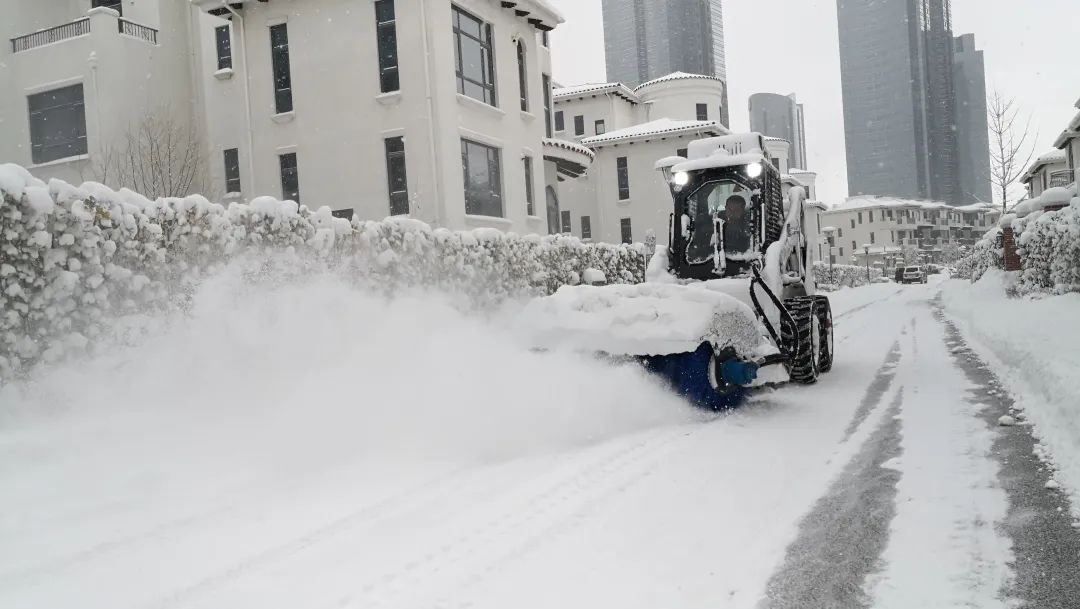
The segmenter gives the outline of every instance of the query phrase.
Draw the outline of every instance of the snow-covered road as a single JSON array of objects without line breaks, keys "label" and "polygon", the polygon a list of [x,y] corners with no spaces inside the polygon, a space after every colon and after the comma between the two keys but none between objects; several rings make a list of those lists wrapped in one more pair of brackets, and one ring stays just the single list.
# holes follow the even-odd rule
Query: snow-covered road
[{"label": "snow-covered road", "polygon": [[[557,361],[531,352],[417,301],[375,310],[376,325],[333,313],[347,297],[330,289],[319,303],[308,290],[281,297],[286,303],[238,329],[238,319],[207,321],[169,335],[164,348],[64,372],[21,395],[19,412],[53,406],[53,412],[0,419],[0,608],[504,608],[1007,607],[1007,596],[1033,596],[1014,587],[1014,538],[1027,526],[1010,519],[1011,494],[994,451],[999,437],[981,379],[971,374],[971,356],[934,309],[939,283],[923,286],[877,285],[835,294],[837,364],[815,387],[788,387],[758,396],[743,410],[716,418],[692,412],[631,368],[607,369],[585,360]],[[309,318],[290,331],[289,310],[322,305],[329,319]],[[278,354],[272,344],[295,344],[298,335],[309,337],[310,347]],[[1058,607],[1052,593],[1039,607]],[[275,331],[265,344],[251,337]],[[250,369],[241,362],[271,361]]]}]

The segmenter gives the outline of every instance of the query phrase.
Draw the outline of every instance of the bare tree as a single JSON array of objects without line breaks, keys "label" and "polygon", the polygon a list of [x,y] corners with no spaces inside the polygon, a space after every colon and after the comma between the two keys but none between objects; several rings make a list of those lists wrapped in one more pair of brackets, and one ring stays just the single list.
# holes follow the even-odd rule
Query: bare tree
[{"label": "bare tree", "polygon": [[1021,108],[1014,98],[1005,98],[995,89],[988,103],[988,120],[991,138],[991,179],[996,195],[1001,197],[1003,213],[1007,211],[1011,189],[1024,172],[1034,155],[1034,146],[1032,142],[1038,137],[1030,138],[1030,115],[1021,128],[1018,122]]},{"label": "bare tree", "polygon": [[96,180],[114,187],[127,187],[153,200],[161,197],[180,197],[195,193],[210,195],[207,158],[202,143],[193,129],[176,120],[166,106],[147,114],[128,128],[120,142],[104,148],[99,160],[90,168]]}]

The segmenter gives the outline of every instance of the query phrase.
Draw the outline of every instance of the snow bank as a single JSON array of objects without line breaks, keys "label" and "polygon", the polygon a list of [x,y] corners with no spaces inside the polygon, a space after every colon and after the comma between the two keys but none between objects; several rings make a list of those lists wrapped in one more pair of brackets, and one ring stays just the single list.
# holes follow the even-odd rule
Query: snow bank
[{"label": "snow bank", "polygon": [[1069,294],[1040,298],[1006,298],[1005,293],[1013,284],[1008,274],[991,269],[977,283],[948,282],[942,295],[947,311],[983,358],[992,363],[1035,428],[1036,434],[1054,456],[1054,462],[1059,471],[1057,479],[1069,489],[1076,514],[1080,518],[1080,409],[1077,402],[1080,393],[1080,327],[1080,294]]},{"label": "snow bank", "polygon": [[522,330],[531,335],[531,342],[542,348],[608,353],[614,355],[661,355],[694,351],[705,341],[720,349],[731,347],[744,357],[756,357],[763,348],[763,330],[750,307],[731,296],[702,287],[647,283],[636,285],[620,285],[600,287],[563,287],[551,296],[530,302],[520,317]]},{"label": "snow bank", "polygon": [[301,277],[332,269],[343,279],[387,296],[420,287],[456,294],[467,307],[488,307],[509,298],[554,292],[561,285],[578,283],[585,269],[593,269],[613,284],[643,281],[645,258],[643,246],[587,244],[573,237],[520,236],[488,231],[454,232],[430,227],[415,220],[393,219],[377,222],[335,219],[326,208],[314,211],[267,197],[226,207],[197,196],[150,201],[130,191],[116,192],[93,182],[76,188],[56,179],[46,186],[16,165],[2,165],[0,173],[0,383],[39,362],[60,360],[82,344],[93,350],[98,338],[109,333],[119,318],[137,313],[188,308],[198,286],[232,260],[244,258],[249,279],[273,281]]}]

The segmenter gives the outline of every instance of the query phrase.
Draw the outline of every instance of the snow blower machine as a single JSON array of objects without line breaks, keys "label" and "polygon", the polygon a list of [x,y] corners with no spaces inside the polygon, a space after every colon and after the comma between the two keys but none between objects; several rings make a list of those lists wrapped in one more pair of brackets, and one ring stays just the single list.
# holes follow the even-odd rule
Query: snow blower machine
[{"label": "snow blower machine", "polygon": [[769,157],[762,134],[750,133],[709,138],[690,142],[686,157],[668,157],[655,164],[669,185],[675,210],[670,215],[667,248],[659,248],[650,263],[645,284],[568,286],[529,304],[522,317],[540,348],[584,351],[641,361],[646,369],[664,378],[674,390],[702,408],[720,410],[737,406],[752,388],[791,382],[810,385],[833,366],[833,325],[829,298],[817,295],[809,249],[817,240],[817,207],[807,202],[804,188],[794,185],[786,193],[781,174]]}]

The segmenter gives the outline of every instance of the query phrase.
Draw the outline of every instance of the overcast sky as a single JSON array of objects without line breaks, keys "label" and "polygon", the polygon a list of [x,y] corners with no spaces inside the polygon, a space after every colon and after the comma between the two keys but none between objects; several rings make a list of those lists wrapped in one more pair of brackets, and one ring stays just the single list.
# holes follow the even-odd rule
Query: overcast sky
[{"label": "overcast sky", "polygon": [[[846,171],[835,0],[724,0],[726,45],[732,129],[745,130],[749,126],[747,99],[755,92],[795,93],[805,106],[809,166],[819,174],[819,198],[833,203],[847,195]],[[1033,117],[1032,127],[1040,132],[1037,155],[1051,148],[1053,141],[1077,110],[1072,106],[1080,96],[1080,47],[1076,46],[1080,20],[1080,0],[953,0],[954,34],[975,33],[977,46],[985,51],[988,88],[1016,97]],[[550,0],[568,20],[553,33],[554,79],[564,85],[605,81],[605,70],[601,0]]]}]

